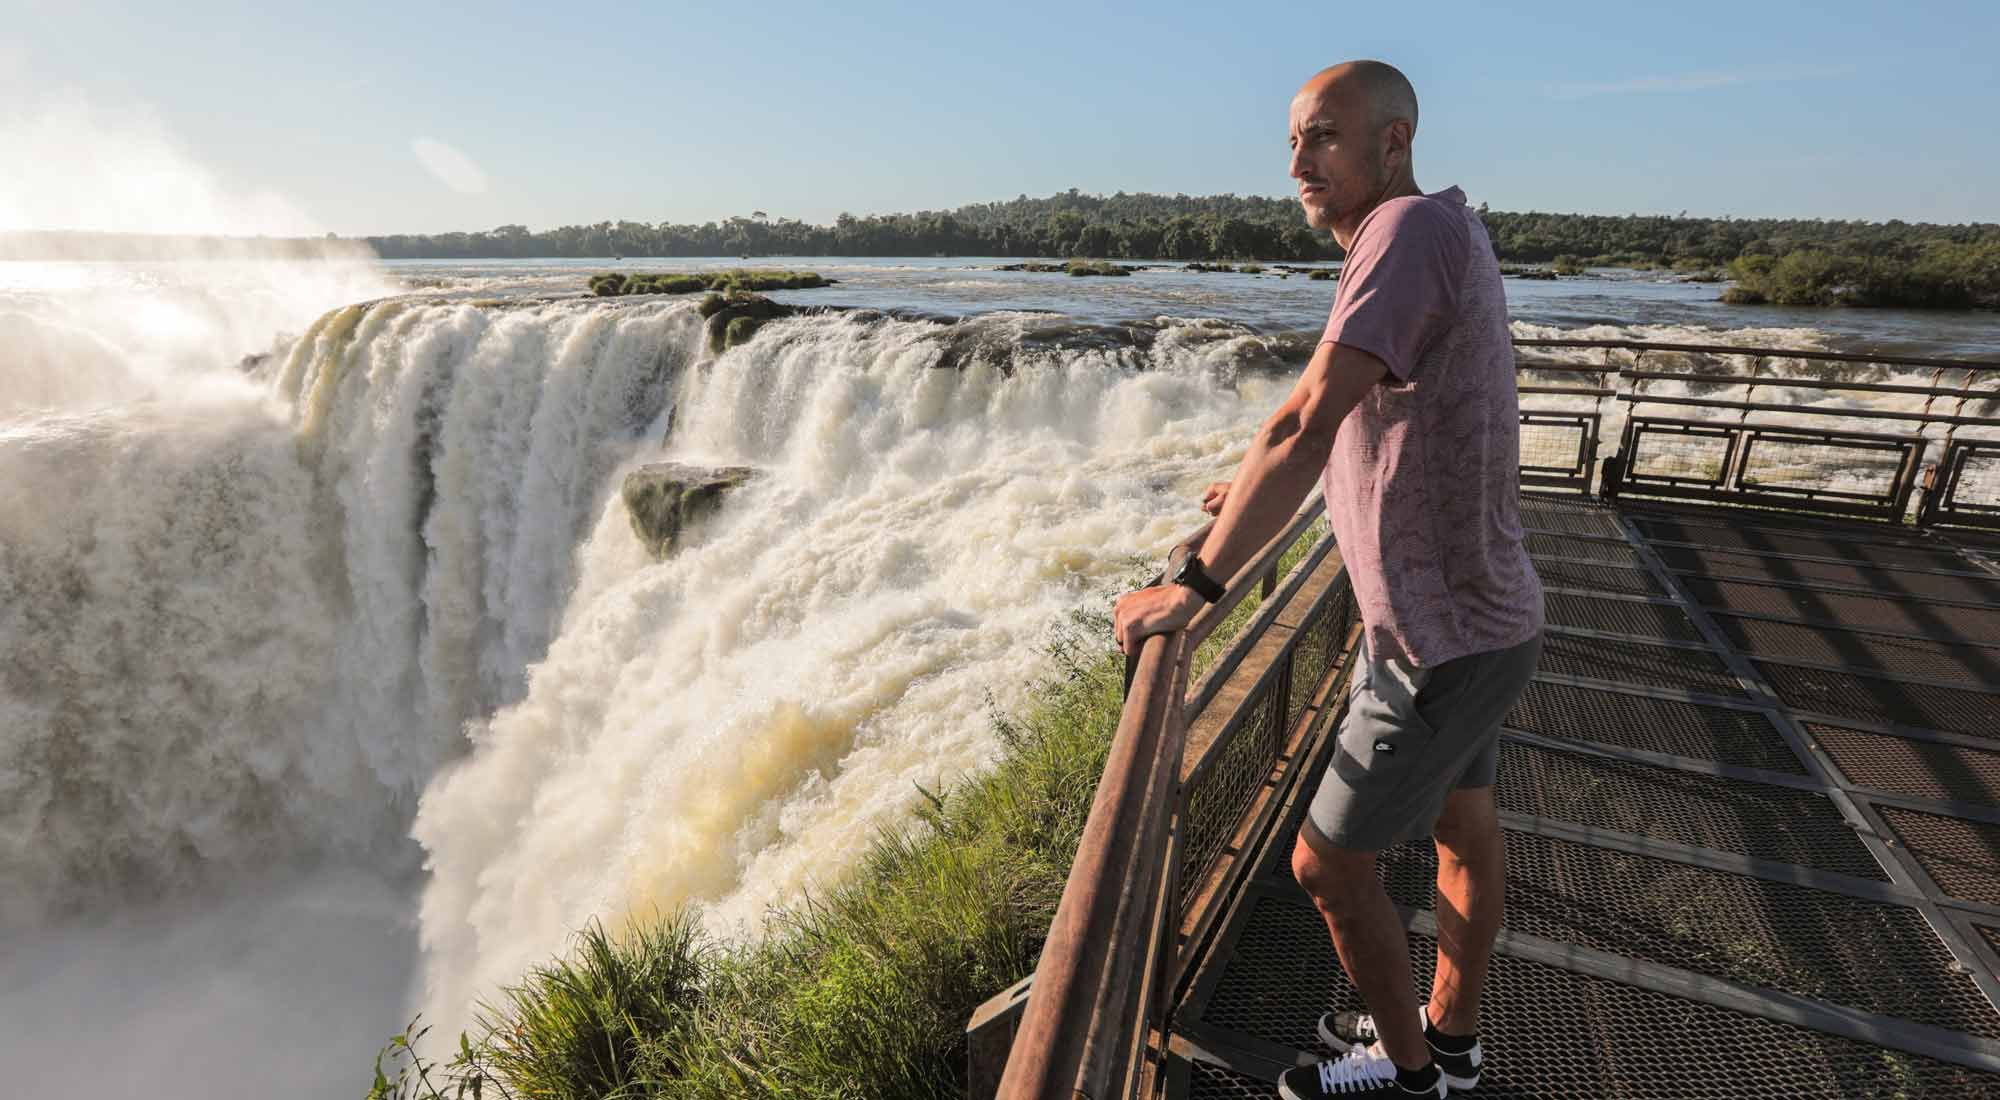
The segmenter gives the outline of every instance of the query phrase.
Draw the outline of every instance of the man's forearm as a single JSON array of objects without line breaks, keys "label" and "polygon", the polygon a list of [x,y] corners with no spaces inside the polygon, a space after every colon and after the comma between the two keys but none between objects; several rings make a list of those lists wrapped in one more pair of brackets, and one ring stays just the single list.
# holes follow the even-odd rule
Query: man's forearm
[{"label": "man's forearm", "polygon": [[1371,353],[1334,342],[1321,343],[1283,406],[1261,426],[1241,464],[1216,521],[1199,551],[1207,573],[1224,584],[1285,526],[1325,469],[1340,424],[1368,391],[1388,374],[1385,364]]},{"label": "man's forearm", "polygon": [[1302,428],[1282,412],[1262,428],[1240,464],[1223,507],[1199,551],[1207,573],[1224,584],[1284,527],[1310,492],[1324,468],[1333,442],[1330,436]]}]

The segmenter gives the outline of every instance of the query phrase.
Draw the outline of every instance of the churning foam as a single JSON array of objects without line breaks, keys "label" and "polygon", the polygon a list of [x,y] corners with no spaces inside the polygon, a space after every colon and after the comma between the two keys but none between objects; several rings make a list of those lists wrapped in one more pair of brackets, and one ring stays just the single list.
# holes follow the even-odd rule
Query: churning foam
[{"label": "churning foam", "polygon": [[[926,787],[982,765],[995,748],[987,704],[1018,702],[1052,619],[1196,525],[1197,486],[1225,472],[1284,386],[1281,378],[1236,376],[1228,345],[1026,354],[939,370],[947,325],[823,316],[771,324],[753,341],[682,375],[668,452],[681,461],[750,464],[763,472],[667,563],[645,563],[617,508],[605,513],[584,552],[580,588],[524,699],[475,727],[476,751],[426,790],[415,827],[433,873],[422,907],[432,1017],[461,1024],[471,1003],[554,953],[584,921],[700,904],[711,927],[733,933],[844,868],[868,843],[872,829]],[[979,318],[1003,347],[1021,318]]]}]

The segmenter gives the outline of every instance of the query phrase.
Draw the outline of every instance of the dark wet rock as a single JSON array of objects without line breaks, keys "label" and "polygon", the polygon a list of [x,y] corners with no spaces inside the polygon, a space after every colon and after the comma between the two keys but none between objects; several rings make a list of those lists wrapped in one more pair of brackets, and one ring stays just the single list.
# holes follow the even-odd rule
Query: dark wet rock
[{"label": "dark wet rock", "polygon": [[762,325],[775,319],[847,311],[845,306],[796,306],[774,301],[762,295],[732,290],[729,294],[709,294],[697,305],[697,312],[705,319],[707,342],[712,352],[718,354],[750,340]]},{"label": "dark wet rock", "polygon": [[650,464],[635,469],[626,476],[621,493],[635,534],[655,558],[663,560],[674,552],[684,531],[692,524],[715,512],[724,496],[750,480],[757,472],[751,467],[701,467],[688,464],[667,462]]}]

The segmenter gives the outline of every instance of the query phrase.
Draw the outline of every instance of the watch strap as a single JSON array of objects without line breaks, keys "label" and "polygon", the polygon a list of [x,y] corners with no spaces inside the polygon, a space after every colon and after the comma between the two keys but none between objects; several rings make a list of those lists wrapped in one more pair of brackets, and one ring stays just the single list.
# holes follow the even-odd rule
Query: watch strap
[{"label": "watch strap", "polygon": [[1205,572],[1198,554],[1190,553],[1173,576],[1173,582],[1189,587],[1209,603],[1218,602],[1225,594],[1225,588]]}]

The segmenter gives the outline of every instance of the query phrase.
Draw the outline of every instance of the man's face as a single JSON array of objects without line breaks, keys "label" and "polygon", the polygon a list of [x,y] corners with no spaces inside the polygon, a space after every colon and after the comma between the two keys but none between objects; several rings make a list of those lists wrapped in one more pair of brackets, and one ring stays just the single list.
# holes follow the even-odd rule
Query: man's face
[{"label": "man's face", "polygon": [[1299,182],[1299,194],[1309,226],[1329,231],[1366,210],[1387,185],[1388,172],[1381,133],[1373,123],[1363,97],[1350,91],[1344,93],[1339,82],[1320,87],[1308,86],[1293,99],[1290,115],[1290,175]]}]

